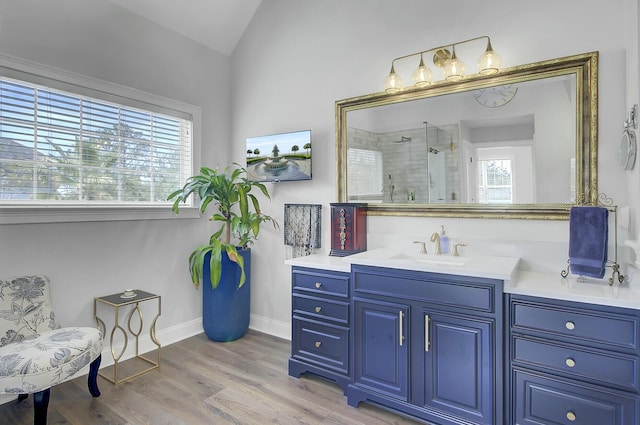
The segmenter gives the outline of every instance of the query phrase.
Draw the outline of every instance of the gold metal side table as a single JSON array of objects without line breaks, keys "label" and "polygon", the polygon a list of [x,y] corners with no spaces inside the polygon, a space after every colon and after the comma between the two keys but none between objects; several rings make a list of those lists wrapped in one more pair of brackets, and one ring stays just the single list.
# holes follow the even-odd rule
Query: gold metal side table
[{"label": "gold metal side table", "polygon": [[[161,296],[139,290],[135,290],[135,296],[129,297],[125,297],[123,293],[120,293],[94,298],[94,317],[100,330],[103,335],[103,339],[106,334],[106,326],[104,321],[97,316],[97,307],[98,303],[113,307],[115,314],[114,326],[110,334],[110,347],[112,356],[114,361],[113,368],[113,378],[99,370],[99,375],[116,385],[130,380],[159,367],[160,363],[160,352],[161,346],[156,337],[156,324],[157,320],[161,314]],[[127,349],[128,341],[128,333],[119,323],[119,312],[120,308],[135,305],[128,314],[126,318],[127,327],[130,334],[135,336],[135,358],[142,360],[151,365],[142,370],[125,377],[118,377],[118,363]],[[153,300],[157,300],[157,314],[151,323],[149,330],[151,341],[157,346],[155,360],[139,354],[139,338],[143,329],[143,320],[142,313],[140,309],[140,303]],[[117,331],[121,332],[124,339],[124,344],[122,350],[116,354],[114,346],[114,338]],[[139,321],[139,329],[133,330],[131,322],[134,312],[137,312]]]}]

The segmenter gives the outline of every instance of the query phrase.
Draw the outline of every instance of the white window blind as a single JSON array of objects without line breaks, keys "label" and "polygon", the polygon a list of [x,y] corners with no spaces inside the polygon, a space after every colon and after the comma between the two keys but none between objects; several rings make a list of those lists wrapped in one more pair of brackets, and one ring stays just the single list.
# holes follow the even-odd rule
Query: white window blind
[{"label": "white window blind", "polygon": [[383,192],[383,164],[382,153],[379,151],[368,150],[355,148],[349,148],[347,153],[348,159],[348,194],[351,199],[357,199],[363,197],[370,197],[381,196]]},{"label": "white window blind", "polygon": [[167,205],[167,195],[181,186],[192,173],[193,118],[185,113],[174,113],[169,109],[154,104],[146,108],[129,106],[146,103],[106,93],[96,98],[35,83],[0,76],[0,205],[24,205],[133,206],[137,207]]}]

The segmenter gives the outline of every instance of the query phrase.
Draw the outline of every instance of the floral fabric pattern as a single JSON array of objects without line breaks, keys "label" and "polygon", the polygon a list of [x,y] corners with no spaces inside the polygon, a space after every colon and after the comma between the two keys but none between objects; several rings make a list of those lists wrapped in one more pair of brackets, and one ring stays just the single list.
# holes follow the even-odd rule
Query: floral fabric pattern
[{"label": "floral fabric pattern", "polygon": [[45,276],[24,276],[6,280],[0,280],[0,393],[31,393],[39,391],[73,378],[85,366],[99,356],[102,350],[102,335],[98,329],[87,327],[76,327],[60,328],[51,309],[49,279]]}]

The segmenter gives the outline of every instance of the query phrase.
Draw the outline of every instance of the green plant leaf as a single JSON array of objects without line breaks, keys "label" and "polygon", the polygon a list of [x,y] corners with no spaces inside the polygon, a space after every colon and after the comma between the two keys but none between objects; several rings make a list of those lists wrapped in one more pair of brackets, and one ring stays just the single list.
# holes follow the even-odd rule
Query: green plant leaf
[{"label": "green plant leaf", "polygon": [[197,195],[199,208],[203,214],[212,204],[218,210],[209,217],[210,221],[222,224],[210,237],[208,245],[200,245],[189,257],[189,269],[193,283],[197,286],[202,282],[205,257],[210,252],[212,258],[209,262],[211,286],[217,288],[222,273],[221,259],[222,249],[241,267],[240,288],[245,282],[244,259],[237,254],[236,244],[231,243],[231,236],[238,241],[239,246],[244,247],[251,245],[258,236],[261,224],[266,221],[271,221],[275,229],[279,224],[269,216],[262,213],[258,198],[250,192],[256,188],[270,199],[267,189],[263,184],[248,179],[246,170],[236,163],[224,168],[224,172],[204,166],[200,168],[200,173],[188,178],[182,188],[171,193],[166,200],[174,201],[171,206],[173,212],[178,214],[180,204],[185,202],[193,195]]},{"label": "green plant leaf", "polygon": [[236,247],[232,245],[226,245],[226,251],[228,256],[230,260],[238,264],[239,268],[240,266],[241,274],[240,279],[238,284],[238,288],[242,287],[246,281],[246,276],[244,266],[244,258],[238,254]]}]

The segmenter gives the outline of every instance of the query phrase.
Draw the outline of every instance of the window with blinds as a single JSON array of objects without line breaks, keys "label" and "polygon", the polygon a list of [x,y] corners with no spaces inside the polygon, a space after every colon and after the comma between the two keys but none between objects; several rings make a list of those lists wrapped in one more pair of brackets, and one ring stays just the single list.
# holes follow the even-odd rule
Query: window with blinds
[{"label": "window with blinds", "polygon": [[[45,78],[38,78],[39,83],[0,76],[0,206],[18,204],[28,205],[129,206],[142,207],[168,204],[166,196],[181,186],[192,173],[193,118],[187,113],[177,113],[169,108],[150,104],[129,98],[95,91],[98,96],[92,97],[47,86]],[[91,92],[91,88],[82,88],[81,92]]]},{"label": "window with blinds", "polygon": [[348,196],[352,200],[381,197],[383,192],[383,162],[382,153],[378,151],[354,148],[348,148],[347,156],[348,162]]}]

